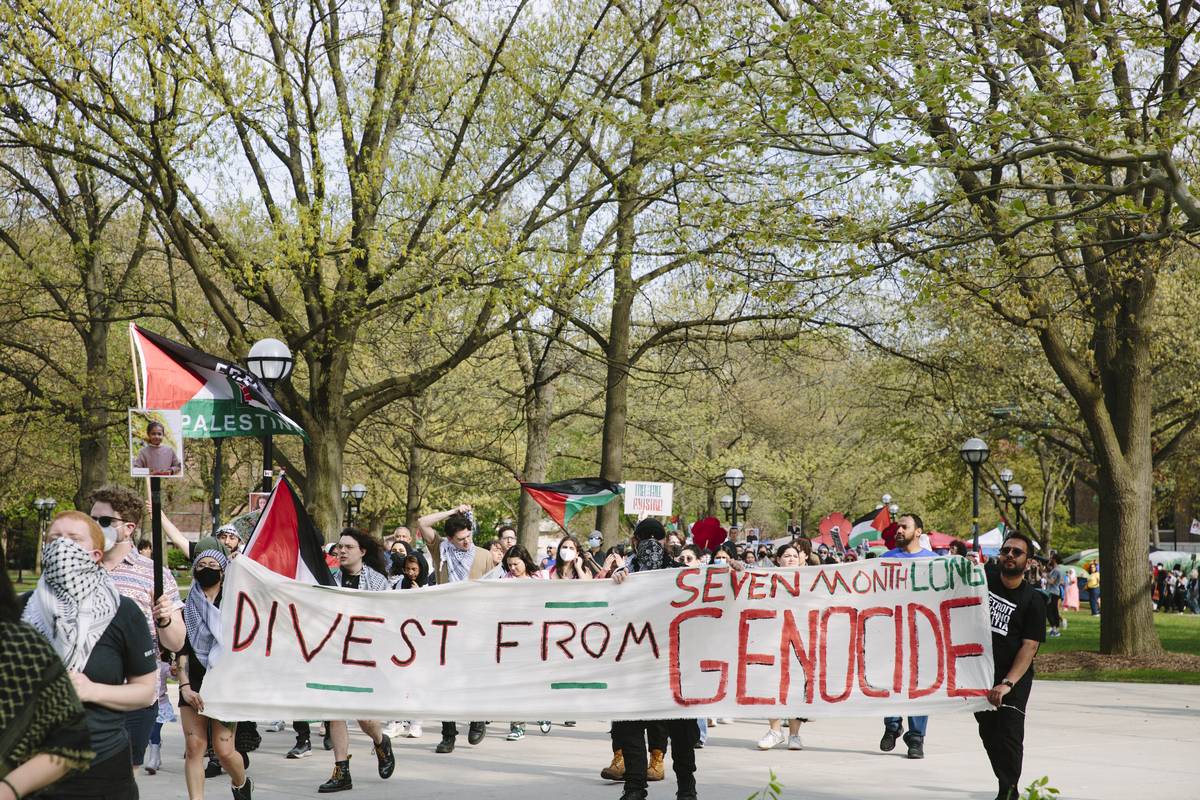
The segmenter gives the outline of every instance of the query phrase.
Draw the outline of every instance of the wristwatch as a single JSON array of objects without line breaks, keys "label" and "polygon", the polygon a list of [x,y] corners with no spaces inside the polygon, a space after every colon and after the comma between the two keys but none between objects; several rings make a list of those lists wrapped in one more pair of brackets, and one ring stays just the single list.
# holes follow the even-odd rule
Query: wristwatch
[{"label": "wristwatch", "polygon": [[1014,684],[1010,679],[1004,678],[1000,683],[1009,687],[1010,688],[1014,688]]}]

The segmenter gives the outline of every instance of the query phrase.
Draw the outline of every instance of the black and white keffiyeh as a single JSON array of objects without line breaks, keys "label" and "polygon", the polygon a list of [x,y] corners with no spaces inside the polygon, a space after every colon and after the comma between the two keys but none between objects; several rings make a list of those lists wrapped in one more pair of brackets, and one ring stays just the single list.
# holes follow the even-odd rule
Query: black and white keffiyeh
[{"label": "black and white keffiyeh", "polygon": [[[190,590],[183,611],[183,615],[189,643],[196,657],[207,670],[216,665],[223,652],[223,646],[221,640],[221,619],[219,607],[209,600],[202,588],[195,584]],[[218,562],[223,572],[228,566],[228,559],[224,553],[215,549],[207,549],[196,555],[193,565],[205,558],[211,558]]]},{"label": "black and white keffiyeh", "polygon": [[638,543],[631,571],[637,572],[661,569],[668,564],[664,549],[659,541],[651,538]]},{"label": "black and white keffiyeh", "polygon": [[[369,591],[387,591],[393,588],[392,584],[385,575],[363,563],[359,577],[358,589]],[[345,573],[340,569],[335,571],[334,576],[338,586],[344,586]]]},{"label": "black and white keffiyeh", "polygon": [[22,615],[22,620],[38,630],[51,643],[69,671],[83,671],[94,647],[115,615],[120,604],[120,595],[108,572],[80,545],[64,537],[46,544],[43,550],[43,573]]},{"label": "black and white keffiyeh", "polygon": [[475,556],[475,549],[473,545],[467,550],[462,550],[456,547],[447,539],[443,539],[441,543],[441,550],[440,554],[442,562],[447,564],[450,583],[468,580]]}]

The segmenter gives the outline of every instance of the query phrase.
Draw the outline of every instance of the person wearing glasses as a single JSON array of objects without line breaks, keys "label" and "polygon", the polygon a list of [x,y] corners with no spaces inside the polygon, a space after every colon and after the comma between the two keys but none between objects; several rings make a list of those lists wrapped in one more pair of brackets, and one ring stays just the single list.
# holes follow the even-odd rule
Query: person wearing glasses
[{"label": "person wearing glasses", "polygon": [[[366,532],[347,526],[342,531],[335,552],[339,561],[339,568],[333,571],[336,584],[343,588],[367,591],[390,591],[392,586],[386,575],[388,561],[381,542]],[[330,779],[318,787],[319,794],[343,791],[353,788],[349,764],[350,759],[348,726],[346,720],[329,720],[326,726],[332,742],[335,760],[334,770]],[[395,759],[389,735],[384,734],[381,721],[357,720],[358,726],[371,740],[376,757],[379,777],[386,780],[394,773]]]},{"label": "person wearing glasses", "polygon": [[989,596],[989,606],[995,674],[994,685],[986,698],[996,709],[976,713],[979,733],[999,784],[998,800],[1015,800],[1019,794],[1019,782],[1022,765],[1025,712],[1034,676],[1033,662],[1041,643],[1045,641],[1046,605],[1040,594],[1024,577],[1033,549],[1031,540],[1022,533],[1009,533],[1000,549],[998,564],[985,566]]},{"label": "person wearing glasses", "polygon": [[[917,514],[904,514],[898,519],[895,534],[895,547],[881,555],[883,559],[933,558],[937,554],[922,546],[923,522]],[[903,740],[907,746],[907,757],[911,759],[924,759],[923,745],[928,723],[928,715],[907,717],[908,731],[903,734]],[[885,752],[892,751],[903,729],[902,717],[887,717],[885,721],[885,731],[880,743],[880,749]]]},{"label": "person wearing glasses", "polygon": [[[163,596],[154,599],[154,567],[152,559],[141,555],[135,548],[133,536],[143,518],[145,500],[131,489],[116,485],[107,485],[94,490],[85,501],[90,507],[90,516],[102,530],[105,550],[101,564],[109,574],[119,593],[134,602],[146,620],[155,654],[161,649],[176,652],[183,648],[186,634],[182,613],[183,606],[175,578],[165,564],[162,569]],[[157,698],[166,685],[160,683],[153,704],[126,712],[125,721],[131,744],[132,768],[135,773],[142,767],[150,737],[158,715]]]}]

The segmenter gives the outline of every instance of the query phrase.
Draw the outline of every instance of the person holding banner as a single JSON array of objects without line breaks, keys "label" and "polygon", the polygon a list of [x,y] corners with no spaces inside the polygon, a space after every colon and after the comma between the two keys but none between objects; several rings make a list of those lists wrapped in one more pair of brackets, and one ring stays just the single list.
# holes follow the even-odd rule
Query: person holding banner
[{"label": "person holding banner", "polygon": [[[768,719],[769,729],[757,742],[757,747],[761,750],[769,750],[787,741],[788,750],[803,750],[803,743],[799,734],[801,723],[808,721],[804,718],[797,717],[789,720],[789,734],[786,738],[782,731],[781,719]],[[778,548],[775,557],[775,566],[787,568],[799,568],[802,564],[800,548],[792,543],[785,543]]]},{"label": "person holding banner", "polygon": [[[923,522],[917,514],[906,513],[899,517],[895,534],[895,548],[884,553],[880,558],[932,558],[936,556],[932,551],[922,547]],[[928,725],[928,716],[911,716],[907,718],[908,731],[903,734],[903,740],[907,746],[907,757],[911,759],[924,759],[923,743]],[[887,717],[885,721],[885,731],[880,742],[881,751],[890,752],[894,747],[903,730],[903,720],[899,717]]]},{"label": "person holding banner", "polygon": [[999,564],[985,567],[987,577],[995,675],[995,684],[988,695],[988,700],[996,709],[975,713],[979,733],[999,784],[998,800],[1016,800],[1019,794],[1019,782],[1022,765],[1025,712],[1034,676],[1033,662],[1041,643],[1045,641],[1046,605],[1040,595],[1023,576],[1032,553],[1032,540],[1021,533],[1008,533],[999,552]]},{"label": "person holding banner", "polygon": [[[343,529],[337,547],[339,569],[334,571],[335,584],[344,588],[372,591],[389,591],[392,584],[385,575],[387,557],[380,542],[365,532],[348,527]],[[318,793],[329,793],[353,789],[349,765],[349,741],[348,726],[346,720],[330,720],[326,726],[332,742],[335,759],[334,771],[329,780],[319,786]],[[395,758],[389,737],[383,733],[382,725],[379,721],[357,720],[359,728],[371,738],[378,763],[378,774],[381,779],[388,779],[395,770]]]},{"label": "person holding banner", "polygon": [[233,796],[236,800],[251,800],[253,785],[246,771],[244,758],[235,748],[236,722],[215,721],[204,714],[204,704],[200,694],[207,671],[217,664],[224,652],[221,627],[221,609],[223,578],[229,562],[224,546],[209,538],[199,542],[200,549],[193,562],[193,585],[184,608],[184,618],[187,631],[187,644],[180,656],[180,708],[185,739],[185,779],[190,800],[204,797],[204,765],[205,751],[211,740],[212,749],[224,770],[230,777]]},{"label": "person holding banner", "polygon": [[[677,800],[697,800],[695,749],[699,741],[700,727],[695,719],[673,719],[656,722],[641,720],[617,720],[613,722],[612,731],[616,752],[623,757],[624,790],[620,800],[648,800],[647,779],[648,763],[645,737],[653,725],[662,725],[670,741],[673,768],[677,781]],[[613,575],[613,583],[619,585],[624,582],[629,573],[678,567],[665,551],[662,542],[667,537],[662,523],[651,517],[639,522],[634,532],[636,550],[628,568],[622,568]]]},{"label": "person holding banner", "polygon": [[[464,504],[452,509],[423,516],[418,520],[418,528],[428,550],[438,585],[481,579],[492,569],[490,552],[473,544],[474,527],[470,518],[471,506]],[[457,734],[457,724],[453,721],[442,721],[442,739],[435,749],[436,753],[449,753],[454,750]],[[482,741],[486,732],[486,723],[482,721],[470,721],[468,743],[475,745]],[[439,536],[433,526],[443,522],[443,535]]]}]

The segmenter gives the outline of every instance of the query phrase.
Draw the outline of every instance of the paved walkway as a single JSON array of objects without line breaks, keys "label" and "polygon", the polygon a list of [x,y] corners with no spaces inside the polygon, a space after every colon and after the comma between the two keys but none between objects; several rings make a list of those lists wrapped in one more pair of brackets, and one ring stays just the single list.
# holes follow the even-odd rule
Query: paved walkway
[{"label": "paved walkway", "polygon": [[[1028,721],[1023,785],[1045,774],[1066,800],[1126,800],[1144,797],[1200,798],[1200,686],[1038,682],[1034,687]],[[877,750],[882,723],[864,719],[819,720],[802,727],[805,751],[757,751],[754,744],[767,726],[749,718],[710,729],[708,745],[698,754],[700,797],[704,800],[743,800],[765,785],[773,769],[783,784],[785,800],[895,800],[899,798],[992,800],[996,786],[969,713],[932,718],[923,761],[907,761],[900,746],[888,755]],[[462,724],[458,750],[448,756],[433,753],[441,726],[430,721],[423,739],[395,741],[398,767],[388,782],[378,779],[368,740],[351,724],[355,790],[338,796],[347,800],[460,798],[471,800],[617,800],[621,788],[597,777],[611,756],[606,724],[582,721],[575,729],[556,726],[544,736],[533,725],[523,742],[506,742],[507,724],[493,723],[481,745],[469,747]],[[283,759],[294,735],[263,732],[263,747],[251,756],[256,800],[318,796],[316,788],[332,770],[332,754],[320,750],[300,762]],[[186,798],[182,775],[182,734],[177,723],[164,729],[164,770],[138,779],[143,800]],[[651,800],[675,797],[668,759],[667,781],[650,785]],[[207,780],[207,790],[213,798],[229,798],[227,777]]]}]

